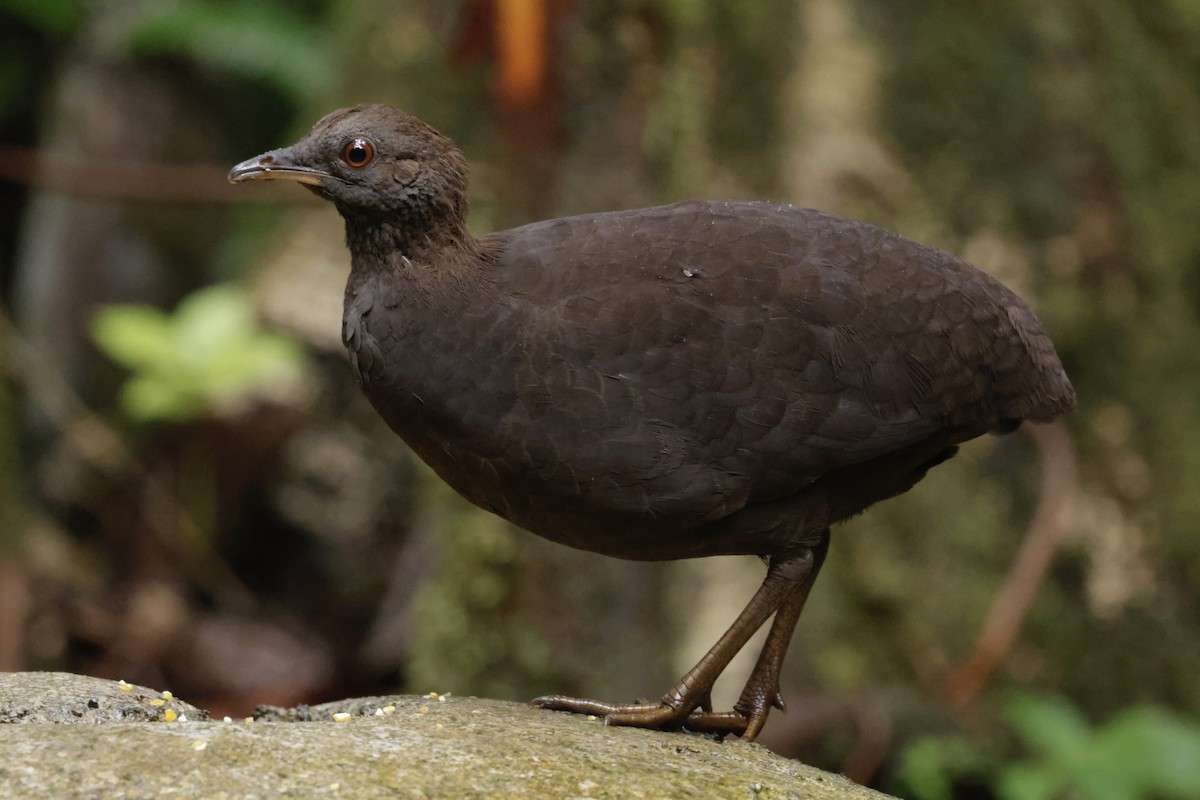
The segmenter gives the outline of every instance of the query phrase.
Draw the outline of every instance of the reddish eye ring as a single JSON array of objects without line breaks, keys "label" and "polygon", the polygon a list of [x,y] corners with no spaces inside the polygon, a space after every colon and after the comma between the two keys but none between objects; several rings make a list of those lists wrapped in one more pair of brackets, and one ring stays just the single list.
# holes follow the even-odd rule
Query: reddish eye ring
[{"label": "reddish eye ring", "polygon": [[351,167],[360,168],[364,167],[372,161],[374,156],[374,147],[370,141],[361,137],[356,137],[347,142],[343,148],[341,155],[342,160]]}]

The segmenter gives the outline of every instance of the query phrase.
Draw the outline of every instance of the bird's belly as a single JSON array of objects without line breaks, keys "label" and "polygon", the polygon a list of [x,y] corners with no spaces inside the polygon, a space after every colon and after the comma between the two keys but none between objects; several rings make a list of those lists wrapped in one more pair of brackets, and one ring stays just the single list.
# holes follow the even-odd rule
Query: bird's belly
[{"label": "bird's belly", "polygon": [[[462,436],[449,434],[420,413],[399,416],[378,405],[381,414],[414,452],[457,492],[472,503],[542,537],[575,548],[628,559],[653,560],[712,554],[704,551],[706,543],[695,533],[703,524],[723,516],[732,493],[699,481],[672,492],[660,488],[674,477],[669,473],[641,481],[619,478],[615,468],[588,474],[566,454],[560,457],[530,456],[529,441],[503,441],[494,436]],[[673,480],[686,482],[682,475]]]}]

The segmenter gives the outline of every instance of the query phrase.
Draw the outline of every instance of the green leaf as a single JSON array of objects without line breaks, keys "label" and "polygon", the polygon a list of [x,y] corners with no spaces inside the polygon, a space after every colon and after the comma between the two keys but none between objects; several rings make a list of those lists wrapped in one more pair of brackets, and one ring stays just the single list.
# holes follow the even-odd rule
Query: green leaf
[{"label": "green leaf", "polygon": [[1113,765],[1118,765],[1138,791],[1137,797],[1159,796],[1185,798],[1200,798],[1200,722],[1157,708],[1144,706],[1125,711],[1098,732],[1093,761],[1097,766],[1096,774],[1108,773]]},{"label": "green leaf", "polygon": [[255,330],[254,310],[244,291],[232,285],[218,285],[197,291],[180,303],[174,315],[174,320],[180,353],[187,362],[196,364],[209,363],[243,343]]},{"label": "green leaf", "polygon": [[1016,695],[1006,704],[1004,715],[1038,758],[1009,766],[1000,774],[997,786],[998,793],[1006,800],[1048,800],[1059,796],[1065,787],[1069,787],[1078,765],[1085,757],[1091,734],[1087,721],[1073,705],[1061,698]]},{"label": "green leaf", "polygon": [[93,334],[101,348],[134,372],[121,391],[122,409],[135,421],[183,421],[211,411],[242,396],[294,382],[304,370],[304,354],[299,345],[283,336],[259,330],[252,305],[243,288],[228,285],[205,288],[182,300],[172,317],[147,306],[116,306],[101,310],[93,320]]},{"label": "green leaf", "polygon": [[173,358],[176,352],[170,322],[166,315],[156,308],[140,305],[113,305],[100,309],[92,318],[90,328],[93,339],[106,355],[130,369],[149,368],[168,361]]},{"label": "green leaf", "polygon": [[943,739],[936,737],[923,737],[915,742],[904,751],[899,769],[899,777],[909,789],[912,797],[916,800],[951,800],[951,777],[946,762],[946,744]]},{"label": "green leaf", "polygon": [[197,397],[183,387],[153,376],[134,376],[128,380],[122,388],[120,400],[122,408],[131,419],[140,422],[165,421],[185,421],[196,416],[200,409],[200,403]]},{"label": "green leaf", "polygon": [[1059,797],[1066,783],[1065,777],[1045,767],[1028,764],[1017,764],[1005,768],[1000,775],[997,784],[997,793],[1004,800],[1052,800]]},{"label": "green leaf", "polygon": [[1017,695],[1006,706],[1004,714],[1019,735],[1030,748],[1052,760],[1061,763],[1070,763],[1078,760],[1085,752],[1092,734],[1087,721],[1078,709],[1063,698]]},{"label": "green leaf", "polygon": [[1022,738],[1036,751],[1037,759],[1005,768],[997,783],[997,792],[1006,800],[1038,800],[1066,795],[1079,800],[1147,800],[1161,798],[1192,800],[1200,796],[1200,722],[1156,707],[1139,707],[1124,712],[1093,733],[1078,710],[1060,698],[1017,697],[1006,707],[1006,714]]}]

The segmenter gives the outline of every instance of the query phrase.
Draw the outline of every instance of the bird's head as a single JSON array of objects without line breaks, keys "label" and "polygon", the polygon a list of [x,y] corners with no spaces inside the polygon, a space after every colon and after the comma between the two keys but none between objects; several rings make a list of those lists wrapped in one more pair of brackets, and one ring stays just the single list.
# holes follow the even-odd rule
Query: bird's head
[{"label": "bird's head", "polygon": [[409,237],[421,236],[436,228],[461,227],[466,213],[467,166],[461,153],[449,139],[417,118],[389,105],[371,104],[335,111],[318,121],[309,134],[290,147],[270,151],[237,164],[228,175],[234,184],[252,180],[288,180],[300,183],[334,204],[350,226],[379,225],[402,228]]}]

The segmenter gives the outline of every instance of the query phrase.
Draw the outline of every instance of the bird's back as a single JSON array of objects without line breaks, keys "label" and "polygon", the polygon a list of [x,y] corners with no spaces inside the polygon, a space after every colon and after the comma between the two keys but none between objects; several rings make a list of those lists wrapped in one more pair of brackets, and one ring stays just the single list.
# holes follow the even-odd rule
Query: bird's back
[{"label": "bird's back", "polygon": [[[699,396],[748,410],[780,398],[790,404],[836,399],[833,417],[861,411],[861,421],[848,420],[839,450],[881,439],[880,423],[892,426],[922,420],[943,426],[976,425],[1002,429],[1023,419],[1050,420],[1074,405],[1074,393],[1046,332],[1025,303],[998,281],[958,258],[874,226],[807,209],[767,203],[694,201],[656,208],[578,216],[528,225],[498,235],[504,243],[497,267],[507,293],[526,309],[526,334],[539,339],[558,337],[556,357],[576,368],[606,371],[611,379],[635,381],[663,417],[688,428],[697,421],[679,418],[681,404]],[[671,402],[654,404],[664,394]]]}]

